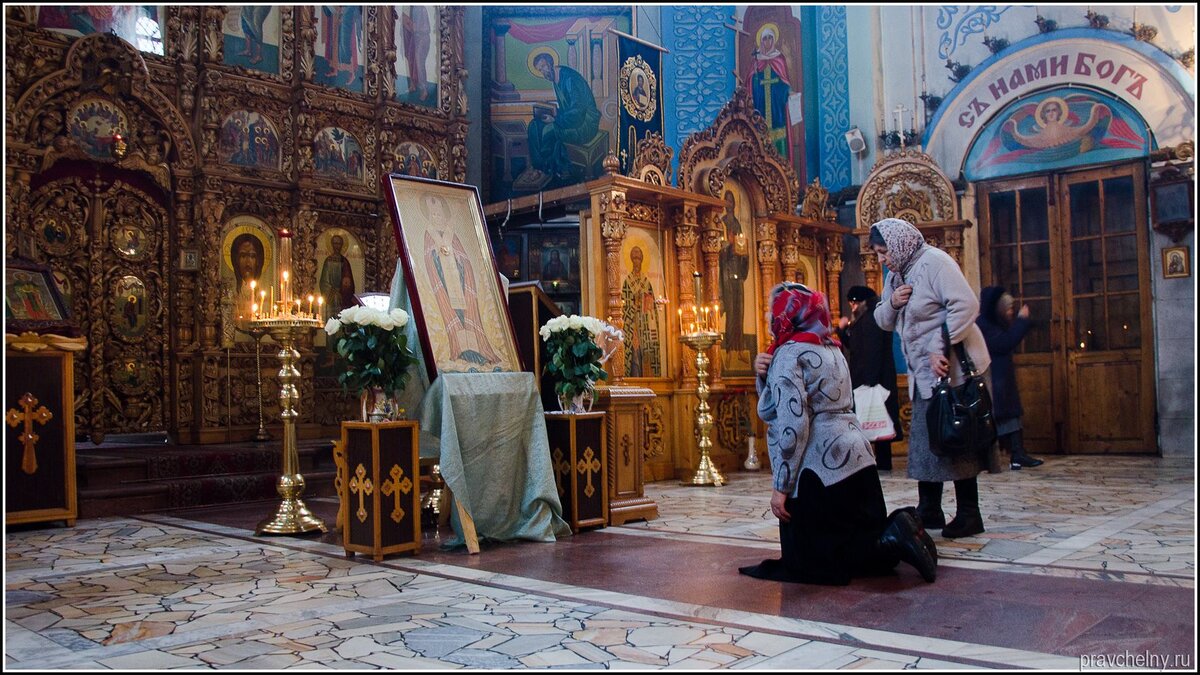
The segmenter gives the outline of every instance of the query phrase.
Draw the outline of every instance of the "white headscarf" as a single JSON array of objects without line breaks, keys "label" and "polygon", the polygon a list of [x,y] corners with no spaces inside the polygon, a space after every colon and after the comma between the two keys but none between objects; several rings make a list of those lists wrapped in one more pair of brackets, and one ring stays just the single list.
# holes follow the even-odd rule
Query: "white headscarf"
[{"label": "white headscarf", "polygon": [[922,247],[926,245],[923,236],[915,226],[904,220],[896,218],[886,218],[875,223],[870,227],[877,230],[886,243],[890,260],[901,276],[906,273],[909,267],[916,258]]}]

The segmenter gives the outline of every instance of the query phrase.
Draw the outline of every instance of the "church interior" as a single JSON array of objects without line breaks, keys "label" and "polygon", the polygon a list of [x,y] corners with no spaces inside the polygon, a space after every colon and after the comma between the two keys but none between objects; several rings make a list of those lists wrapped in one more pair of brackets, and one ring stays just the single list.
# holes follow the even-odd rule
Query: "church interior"
[{"label": "church interior", "polygon": [[[1196,8],[1188,5],[481,5],[5,6],[5,668],[20,669],[344,668],[353,669],[1195,669],[1196,639],[1195,194]],[[934,540],[938,578],[927,584],[910,568],[836,587],[752,579],[737,570],[780,553],[780,523],[771,512],[772,470],[754,360],[771,345],[771,288],[792,281],[827,295],[831,321],[856,319],[850,289],[882,292],[892,273],[868,243],[872,223],[901,218],[956,263],[974,293],[1001,286],[1029,316],[1030,330],[1012,355],[1026,450],[1045,462],[978,476],[983,533]],[[878,473],[888,512],[919,503],[905,440],[915,424],[908,362],[895,336],[897,439]],[[581,329],[596,340],[558,346]]]}]

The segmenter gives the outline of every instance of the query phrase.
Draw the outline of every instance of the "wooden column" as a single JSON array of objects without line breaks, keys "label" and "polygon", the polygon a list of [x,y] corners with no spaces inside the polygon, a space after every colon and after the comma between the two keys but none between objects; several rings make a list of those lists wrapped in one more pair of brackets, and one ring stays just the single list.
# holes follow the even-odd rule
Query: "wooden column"
[{"label": "wooden column", "polygon": [[[219,316],[218,301],[220,293],[215,290],[220,288],[221,251],[219,239],[225,202],[220,193],[210,190],[220,185],[218,180],[218,185],[206,185],[206,189],[196,207],[196,220],[199,232],[202,277],[201,283],[212,291],[203,295],[200,304],[200,343],[203,349],[215,348],[217,343]],[[208,183],[214,182],[209,178]]]},{"label": "wooden column", "polygon": [[[777,244],[777,236],[775,222],[764,218],[757,218],[755,222],[755,230],[758,249],[757,253],[760,270],[762,306],[769,309],[770,303],[769,299],[772,288],[780,281],[776,277],[775,268],[779,254]],[[756,319],[759,323],[759,332],[760,340],[765,338],[769,333],[764,311]]]},{"label": "wooden column", "polygon": [[[620,271],[621,267],[621,247],[626,229],[626,193],[622,190],[613,189],[599,196],[599,212],[601,223],[601,232],[605,256],[605,266],[608,307],[608,316],[612,325],[619,329],[624,329]],[[624,349],[617,349],[610,358],[611,364],[609,371],[612,375],[611,384],[621,383],[625,374]]]},{"label": "wooden column", "polygon": [[824,238],[822,249],[827,280],[828,295],[827,299],[832,319],[835,324],[840,315],[841,304],[840,299],[840,274],[844,266],[842,236],[834,234]]},{"label": "wooden column", "polygon": [[783,244],[780,248],[780,258],[782,273],[782,281],[800,281],[797,277],[797,270],[799,263],[798,228],[794,225],[783,223],[780,227]]},{"label": "wooden column", "polygon": [[862,269],[864,273],[867,286],[875,290],[878,294],[882,296],[882,276],[877,254],[867,244],[869,233],[861,231],[855,233],[859,236],[860,242],[860,257]]},{"label": "wooden column", "polygon": [[[703,262],[702,279],[702,292],[705,298],[697,304],[711,305],[720,301],[720,254],[724,241],[724,226],[722,221],[723,209],[706,209],[702,214],[702,227],[700,233],[700,245]],[[718,382],[721,376],[721,360],[720,355],[723,345],[719,343],[707,351],[710,362],[708,368],[710,384]],[[692,363],[694,368],[694,359],[690,359]],[[685,354],[689,351],[685,349]]]},{"label": "wooden column", "polygon": [[[697,208],[695,204],[686,203],[674,212],[674,236],[675,252],[678,260],[677,275],[679,309],[683,310],[683,320],[685,325],[695,319],[691,307],[699,301],[694,296],[692,278],[696,267],[696,245],[699,241],[700,231],[697,219]],[[694,386],[696,379],[694,367],[686,357],[686,350],[680,345],[680,353],[685,357],[680,359],[681,367],[681,380],[685,386]],[[668,316],[668,320],[674,322],[678,331],[679,313],[672,317]]]}]

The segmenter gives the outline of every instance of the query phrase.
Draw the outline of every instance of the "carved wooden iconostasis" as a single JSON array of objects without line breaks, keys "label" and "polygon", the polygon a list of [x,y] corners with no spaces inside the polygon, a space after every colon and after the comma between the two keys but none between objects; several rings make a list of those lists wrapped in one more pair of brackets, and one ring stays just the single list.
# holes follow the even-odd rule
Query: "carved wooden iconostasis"
[{"label": "carved wooden iconostasis", "polygon": [[[158,6],[125,8],[6,6],[7,76],[6,234],[31,234],[36,257],[49,264],[89,343],[76,361],[76,430],[97,441],[110,434],[167,431],[178,443],[249,440],[258,424],[254,341],[234,328],[249,309],[248,279],[267,290],[275,274],[276,231],[286,227],[294,233],[294,272],[300,288],[325,297],[327,308],[345,307],[353,293],[389,289],[396,258],[387,208],[381,208],[380,177],[394,171],[462,182],[467,174],[462,8],[370,6]],[[302,344],[300,435],[315,437],[354,417],[357,406],[337,385],[323,334]],[[263,400],[268,424],[278,423],[276,352],[266,337],[262,349]],[[6,235],[6,254],[13,255],[16,237]]]},{"label": "carved wooden iconostasis", "polygon": [[[897,150],[878,161],[866,178],[858,195],[856,207],[856,228],[853,233],[859,237],[861,262],[868,286],[882,294],[884,277],[877,256],[868,244],[869,231],[872,224],[886,218],[893,217],[903,219],[915,225],[922,233],[928,243],[948,253],[961,267],[964,263],[963,230],[972,226],[970,221],[960,219],[959,202],[952,183],[930,156],[915,148]],[[908,395],[907,372],[897,376],[901,421],[906,437],[912,418],[912,406]],[[907,448],[907,441],[901,441],[893,450],[900,453]],[[903,369],[902,357],[897,356],[897,365]]]},{"label": "carved wooden iconostasis", "polygon": [[[798,186],[793,169],[771,148],[763,119],[754,109],[749,93],[743,88],[733,95],[711,127],[688,138],[681,151],[678,187],[670,187],[671,151],[653,134],[640,141],[632,177],[616,175],[615,161],[608,175],[587,184],[592,206],[581,217],[582,304],[586,313],[610,320],[626,332],[625,347],[606,364],[612,386],[643,387],[656,395],[644,404],[645,432],[634,444],[645,447],[647,481],[691,476],[700,458],[694,423],[697,383],[693,353],[679,342],[681,328],[693,320],[693,305],[719,305],[725,318],[719,327],[724,341],[710,353],[710,401],[714,417],[712,458],[722,471],[736,470],[746,453],[746,435],[765,436],[757,414],[752,358],[768,344],[765,316],[767,293],[780,280],[799,280],[826,293],[836,286],[841,266],[843,229],[829,220],[825,205],[828,195],[817,183],[811,191],[813,214],[794,215]],[[693,272],[701,272],[703,298],[694,297]]]}]

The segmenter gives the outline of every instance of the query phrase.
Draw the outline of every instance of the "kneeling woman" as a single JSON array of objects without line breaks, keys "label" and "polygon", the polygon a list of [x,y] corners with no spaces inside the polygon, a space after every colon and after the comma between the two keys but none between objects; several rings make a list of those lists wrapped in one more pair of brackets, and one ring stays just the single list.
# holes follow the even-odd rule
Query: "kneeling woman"
[{"label": "kneeling woman", "polygon": [[848,366],[831,329],[830,317],[824,294],[787,281],[771,290],[769,322],[773,341],[767,351],[755,357],[759,399],[758,412],[768,429],[768,448],[773,474],[772,513],[779,519],[782,558],[739,569],[743,574],[766,579],[837,585],[847,585],[853,577],[887,575],[902,560],[914,566],[927,582],[935,581],[937,553],[931,538],[925,533],[911,508],[899,510],[888,516],[871,446],[856,421]]}]

